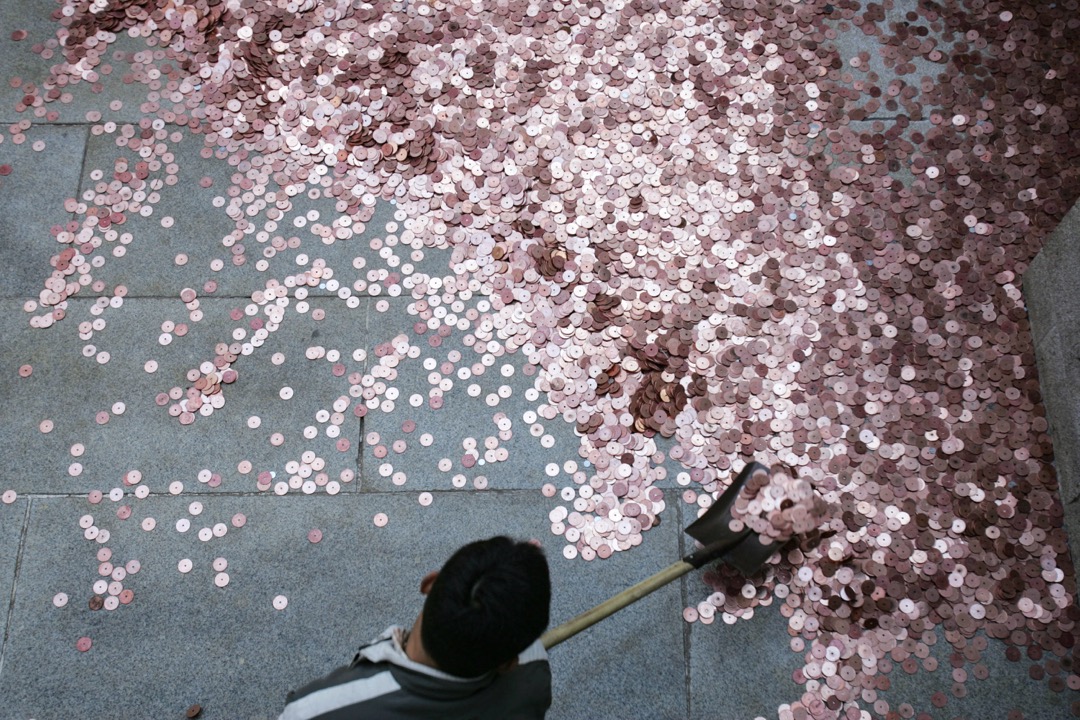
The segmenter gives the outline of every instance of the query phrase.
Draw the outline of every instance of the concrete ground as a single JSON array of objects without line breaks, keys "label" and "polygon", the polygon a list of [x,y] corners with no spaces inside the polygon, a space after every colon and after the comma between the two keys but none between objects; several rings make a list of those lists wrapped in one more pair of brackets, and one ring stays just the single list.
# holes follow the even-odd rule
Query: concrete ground
[{"label": "concrete ground", "polygon": [[[688,542],[680,530],[694,518],[667,480],[669,507],[640,547],[602,562],[563,558],[564,540],[551,535],[541,467],[578,457],[574,428],[558,419],[544,424],[555,445],[545,449],[521,419],[544,401],[526,397],[531,384],[521,356],[505,356],[482,378],[479,397],[454,392],[440,411],[406,407],[408,383],[427,383],[421,357],[398,368],[403,395],[395,412],[346,417],[339,436],[350,441],[343,452],[314,416],[348,391],[347,374],[371,368],[376,346],[411,328],[405,298],[362,297],[351,309],[324,290],[309,301],[326,319],[293,314],[240,369],[243,383],[226,390],[226,407],[183,428],[154,402],[157,394],[185,384],[186,370],[212,357],[215,343],[232,342],[230,311],[244,308],[266,277],[243,267],[209,273],[210,260],[228,257],[219,240],[233,224],[212,202],[234,170],[219,158],[201,158],[202,136],[188,135],[175,145],[182,182],[164,187],[152,218],[134,217],[121,229],[135,236],[123,257],[111,257],[94,277],[129,290],[122,306],[94,315],[88,298],[71,300],[65,320],[48,329],[30,328],[24,304],[38,296],[57,245],[49,228],[69,221],[64,200],[82,197],[121,154],[113,135],[93,135],[85,112],[97,110],[113,121],[137,120],[145,87],[123,84],[114,72],[101,95],[79,88],[56,122],[13,111],[20,92],[6,78],[42,79],[49,63],[30,52],[29,45],[52,36],[49,0],[0,3],[0,123],[32,120],[24,144],[0,143],[0,162],[13,168],[0,187],[0,457],[4,458],[0,490],[16,490],[17,500],[0,506],[0,718],[180,718],[192,703],[202,704],[204,718],[269,718],[282,709],[285,692],[334,668],[390,623],[410,623],[421,605],[418,582],[463,542],[500,533],[541,540],[553,569],[553,622],[570,617],[684,555]],[[787,622],[773,606],[736,625],[684,623],[682,608],[707,594],[700,574],[692,574],[552,651],[553,720],[636,718],[722,719],[770,717],[804,691],[791,677],[804,658],[790,649]],[[935,717],[1001,718],[1018,706],[1029,719],[1065,718],[1073,693],[1051,694],[989,641],[990,680],[970,683],[971,693],[936,711],[925,699],[950,685],[947,643],[939,643],[942,670],[910,677],[894,670],[890,703],[911,703]],[[469,474],[488,478],[487,489],[458,488],[435,466],[440,458],[460,456],[463,439],[495,435],[494,411],[502,411],[515,422],[507,461]],[[336,495],[259,492],[255,477],[264,469],[286,477],[285,465],[308,451],[323,459],[330,479],[349,469],[357,476]],[[142,567],[122,581],[135,598],[114,610],[90,610],[103,544],[86,538],[79,519],[91,514],[94,527],[108,530],[114,568],[136,559]],[[386,444],[428,432],[436,442],[390,458],[409,479],[400,487],[383,475],[367,436],[376,431]],[[364,248],[394,220],[393,206],[379,207],[363,236],[331,247],[314,244],[288,252],[327,258]],[[212,273],[220,286],[200,298],[203,319],[193,322],[179,297],[182,288],[200,288]],[[340,351],[347,375],[333,375],[329,361],[304,357],[313,345]],[[165,322],[188,322],[191,331],[164,347],[158,340]],[[856,30],[835,41],[846,56],[868,46]],[[122,478],[137,469],[150,495],[137,499]],[[228,586],[214,586],[216,558],[227,559]],[[78,323],[106,319],[90,340],[79,338]],[[513,391],[493,409],[484,400],[503,384]],[[197,531],[221,523],[228,533],[203,541]],[[111,355],[105,364],[83,354],[88,343]],[[222,476],[218,488],[199,481],[203,469]],[[7,36],[14,26],[30,31],[19,43]],[[419,425],[413,436],[400,429],[410,417]],[[446,258],[432,252],[424,261],[445,266]],[[495,372],[505,363],[515,371],[508,380]],[[284,611],[271,604],[279,594],[289,598]],[[94,489],[106,494],[96,506],[87,500]],[[302,431],[313,424],[321,433],[308,441]],[[417,502],[422,490],[434,496],[429,507]],[[75,647],[84,636],[94,643],[86,653]],[[372,523],[377,512],[389,516],[385,528]],[[63,608],[53,605],[58,592],[70,597]],[[284,385],[296,392],[287,402],[278,393]],[[120,111],[106,107],[115,97],[125,100]],[[160,226],[165,214],[176,219],[169,231]],[[176,521],[187,518],[191,529],[178,533]],[[203,176],[216,180],[209,189],[196,186]],[[174,264],[177,253],[189,254],[187,266]],[[194,566],[188,574],[177,571],[184,558]],[[285,436],[281,446],[268,442],[275,431]],[[28,363],[34,372],[22,379],[17,370]],[[242,528],[231,523],[238,512],[247,518]],[[38,428],[48,418],[55,426],[48,434]],[[283,364],[267,362],[280,351]]]}]

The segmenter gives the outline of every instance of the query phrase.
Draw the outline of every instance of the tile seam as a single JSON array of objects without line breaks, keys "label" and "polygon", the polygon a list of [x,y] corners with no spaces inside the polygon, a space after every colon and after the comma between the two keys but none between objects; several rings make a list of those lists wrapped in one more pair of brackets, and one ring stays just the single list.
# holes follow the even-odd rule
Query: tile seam
[{"label": "tile seam", "polygon": [[[691,627],[689,623],[681,622],[683,646],[685,715],[689,720],[692,711],[691,664]],[[684,508],[684,503],[677,503],[677,518],[680,530],[678,537],[678,542],[680,557],[685,557],[686,553],[685,542],[685,536],[681,529],[685,527]],[[680,595],[681,603],[684,608],[688,605],[688,579],[691,573],[687,573],[680,578]]]},{"label": "tile seam", "polygon": [[[85,176],[85,170],[89,149],[90,133],[89,126],[84,125],[83,153],[80,162],[80,166],[74,197],[77,202],[81,195],[83,188],[83,180]],[[74,213],[69,213],[70,218]]]},{"label": "tile seam", "polygon": [[[191,497],[205,498],[220,497],[289,497],[300,498],[337,497],[324,493],[315,493],[308,495],[301,493],[289,493],[284,496],[277,496],[273,492],[241,491],[223,491],[219,492],[192,492],[175,495],[166,492],[160,493],[152,493],[145,498],[137,498],[141,500]],[[426,488],[420,487],[397,490],[372,490],[365,493],[371,495],[406,495],[413,492],[427,492],[443,494],[462,494],[466,489]],[[32,499],[86,499],[87,492],[77,493],[19,493],[19,498]],[[491,488],[473,492],[500,494],[513,493],[536,493],[539,488]],[[130,495],[125,495],[125,499],[130,499]]]},{"label": "tile seam", "polygon": [[[364,473],[364,430],[366,422],[366,414],[359,418],[358,426],[356,463],[357,471],[356,483],[358,493],[366,493],[366,479]],[[370,318],[371,302],[366,302],[364,306],[364,315],[363,324],[365,336],[370,332]],[[370,362],[370,353],[366,352],[362,362],[362,374],[367,375]],[[362,402],[362,396],[356,400]]]},{"label": "tile seam", "polygon": [[33,499],[28,499],[22,525],[13,574],[13,581],[4,626],[3,640],[0,644],[0,677],[2,677],[6,655],[6,646],[10,635],[19,576],[22,563],[22,558],[29,529],[29,521]]}]

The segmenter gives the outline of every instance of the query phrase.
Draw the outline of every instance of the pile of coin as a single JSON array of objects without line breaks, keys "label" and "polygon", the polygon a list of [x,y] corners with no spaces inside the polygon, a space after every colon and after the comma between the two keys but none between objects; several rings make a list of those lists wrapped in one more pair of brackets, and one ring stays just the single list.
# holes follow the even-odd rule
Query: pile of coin
[{"label": "pile of coin", "polygon": [[[169,134],[151,123],[178,124],[205,136],[208,152],[244,167],[226,211],[238,227],[227,243],[233,264],[244,265],[244,242],[272,250],[288,242],[248,218],[313,189],[336,199],[344,221],[320,227],[320,242],[347,239],[379,198],[396,200],[406,219],[395,240],[404,256],[431,246],[451,249],[452,266],[444,277],[385,272],[356,278],[355,292],[411,293],[416,302],[452,301],[467,289],[490,296],[490,307],[461,329],[436,322],[431,345],[460,330],[476,354],[522,351],[539,368],[535,385],[547,398],[538,415],[574,422],[592,469],[584,510],[568,516],[573,554],[601,558],[636,545],[666,505],[655,484],[677,460],[677,478],[703,507],[730,482],[731,465],[751,456],[792,466],[839,509],[819,547],[793,550],[763,576],[720,601],[725,621],[781,599],[795,640],[810,643],[803,680],[812,699],[792,705],[795,716],[836,717],[863,702],[886,714],[871,677],[922,654],[935,627],[970,661],[979,631],[1036,653],[1070,656],[1079,613],[1020,281],[1046,234],[1080,193],[1076,53],[1071,42],[1075,0],[1049,5],[969,0],[896,13],[891,2],[870,5],[822,0],[718,3],[704,0],[409,2],[356,6],[345,1],[63,2],[58,39],[35,48],[67,59],[42,87],[28,86],[16,109],[45,118],[75,80],[97,84],[116,32],[145,37],[150,49],[129,55],[132,80],[148,83],[147,126],[97,126],[152,155],[168,151]],[[41,327],[63,320],[68,295],[88,289],[70,278],[94,251],[95,226],[114,231],[118,211],[100,206],[57,234],[66,247],[42,292]],[[845,58],[833,42],[841,32],[865,32],[869,49]],[[115,177],[112,195],[143,181],[138,168]],[[675,438],[663,453],[657,435]]]},{"label": "pile of coin", "polygon": [[732,505],[729,526],[733,532],[740,532],[746,528],[752,529],[763,544],[776,544],[780,546],[797,534],[805,534],[818,527],[828,518],[829,506],[814,489],[809,481],[799,478],[791,468],[775,464],[771,469],[760,469],[751,474]]}]

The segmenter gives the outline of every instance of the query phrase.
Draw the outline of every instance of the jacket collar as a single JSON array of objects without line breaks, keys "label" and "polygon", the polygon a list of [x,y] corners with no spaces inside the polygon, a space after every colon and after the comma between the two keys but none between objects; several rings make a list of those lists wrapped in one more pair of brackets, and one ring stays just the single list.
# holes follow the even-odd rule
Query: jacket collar
[{"label": "jacket collar", "polygon": [[370,644],[360,649],[358,656],[373,663],[388,663],[409,672],[407,673],[395,673],[395,677],[402,686],[418,694],[448,698],[468,696],[492,683],[497,675],[495,671],[473,678],[461,678],[412,660],[407,655],[404,648],[405,629],[400,626],[391,626]]}]

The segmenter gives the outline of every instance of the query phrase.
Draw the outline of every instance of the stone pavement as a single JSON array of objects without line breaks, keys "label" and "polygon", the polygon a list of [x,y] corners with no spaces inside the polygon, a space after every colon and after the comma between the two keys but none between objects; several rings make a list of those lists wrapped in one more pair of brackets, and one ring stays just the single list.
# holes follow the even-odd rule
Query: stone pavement
[{"label": "stone pavement", "polygon": [[[461,339],[400,362],[396,408],[332,422],[319,415],[350,391],[348,376],[372,370],[378,347],[413,329],[406,299],[360,295],[351,307],[323,287],[311,288],[306,313],[288,309],[288,321],[237,364],[241,379],[223,390],[225,406],[182,427],[155,398],[184,385],[187,370],[213,358],[215,345],[242,341],[233,311],[243,311],[268,277],[300,272],[318,257],[339,268],[362,256],[372,268],[385,259],[370,245],[402,220],[390,203],[379,207],[363,234],[328,247],[311,239],[279,253],[269,274],[233,264],[221,240],[235,225],[215,203],[235,171],[222,157],[204,157],[202,136],[175,128],[176,185],[160,182],[153,216],[128,218],[94,278],[127,290],[122,302],[102,309],[87,295],[69,300],[66,317],[48,329],[30,328],[24,306],[38,297],[57,248],[52,229],[73,218],[64,201],[80,201],[111,177],[117,157],[139,158],[116,143],[119,133],[94,134],[87,111],[119,124],[139,120],[145,86],[121,83],[119,67],[98,94],[80,86],[55,120],[14,111],[21,93],[6,82],[12,76],[41,81],[50,65],[28,47],[52,36],[51,1],[17,0],[0,4],[0,123],[31,121],[22,144],[0,143],[0,162],[13,168],[0,182],[0,420],[0,490],[15,490],[18,498],[0,508],[0,606],[0,718],[180,718],[191,703],[202,704],[204,718],[269,718],[281,710],[285,692],[347,661],[356,646],[392,623],[410,623],[421,604],[418,581],[463,542],[500,533],[541,540],[553,574],[553,623],[571,617],[689,552],[681,529],[695,517],[668,479],[663,523],[646,533],[641,546],[603,561],[564,558],[564,541],[550,533],[551,501],[540,493],[548,463],[557,463],[556,486],[572,484],[562,463],[579,460],[573,426],[541,418],[543,438],[531,435],[526,417],[542,408],[523,357],[510,354],[448,396],[441,410],[409,407],[407,397],[428,387],[427,357],[442,362]],[[696,572],[552,651],[555,720],[637,718],[722,719],[771,717],[805,690],[791,676],[804,663],[775,604],[735,624],[685,624],[681,612],[709,592]],[[938,711],[925,698],[952,686],[947,643],[939,643],[941,670],[909,677],[896,670],[881,695],[897,706],[908,701],[934,717],[1000,718],[1018,705],[1031,720],[1065,718],[1073,695],[1049,693],[989,641],[990,678]],[[514,422],[506,460],[442,471],[438,464],[497,434],[496,411]],[[112,568],[139,563],[120,583],[134,595],[114,609],[91,610],[107,544]],[[290,463],[314,464],[341,488],[331,496],[327,481],[282,495],[256,488],[259,473],[270,472],[274,486],[288,479]],[[835,41],[847,58],[867,46],[867,38],[853,30]],[[312,210],[331,216],[332,203],[301,201],[281,225]],[[447,257],[430,251],[416,263],[447,273]],[[200,320],[180,298],[186,287],[198,290]],[[215,586],[217,558],[227,559],[228,585]],[[86,537],[87,527],[108,531],[108,543]],[[341,358],[309,357],[311,347],[338,352]],[[118,46],[136,50],[142,41],[122,37]],[[26,41],[8,38],[14,27],[29,31]],[[284,611],[271,604],[280,594],[289,598]],[[377,512],[389,516],[385,528],[372,523]],[[75,648],[80,637],[93,641],[88,652]],[[472,381],[480,387],[476,396],[460,391]],[[423,490],[432,493],[430,506],[417,501]],[[70,598],[62,608],[53,604],[58,592]],[[97,504],[87,499],[95,489],[106,496]]]}]

